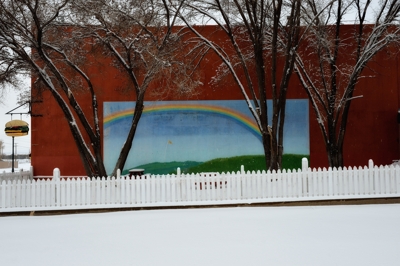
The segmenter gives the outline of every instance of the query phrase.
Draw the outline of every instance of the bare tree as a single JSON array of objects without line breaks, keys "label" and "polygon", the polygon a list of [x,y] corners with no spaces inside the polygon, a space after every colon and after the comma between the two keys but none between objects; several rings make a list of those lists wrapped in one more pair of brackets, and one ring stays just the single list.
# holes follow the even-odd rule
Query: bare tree
[{"label": "bare tree", "polygon": [[[28,1],[22,0],[10,1],[0,2],[0,44],[9,53],[4,58],[24,63],[25,71],[31,71],[36,78],[35,82],[38,93],[44,89],[49,91],[60,107],[67,121],[71,132],[77,146],[85,169],[88,176],[105,176],[106,172],[103,161],[101,144],[102,138],[99,125],[98,104],[96,94],[98,90],[91,81],[91,73],[87,70],[90,65],[97,63],[86,60],[96,54],[105,57],[110,56],[114,58],[114,64],[110,67],[118,67],[121,71],[121,76],[128,76],[136,95],[136,103],[135,112],[130,131],[113,173],[118,169],[123,169],[127,157],[130,150],[137,126],[142,113],[145,93],[150,84],[157,81],[163,76],[170,76],[169,83],[171,88],[191,88],[197,84],[190,79],[192,73],[180,59],[178,50],[180,41],[179,27],[175,33],[173,29],[175,17],[169,10],[169,5],[165,0],[161,4],[145,1],[101,1],[45,0]],[[75,95],[82,92],[89,98],[91,103],[90,108],[82,108]],[[12,62],[7,64],[13,66]]]},{"label": "bare tree", "polygon": [[[399,40],[398,36],[399,28],[396,24],[400,10],[400,1],[385,0],[374,6],[372,0],[333,1],[327,2],[327,6],[323,6],[323,1],[306,0],[303,7],[303,23],[308,26],[305,38],[306,47],[298,50],[295,68],[297,74],[308,95],[319,124],[325,144],[328,157],[329,165],[333,167],[343,166],[343,146],[346,130],[348,117],[352,101],[359,97],[354,94],[357,83],[362,76],[362,72],[372,58],[380,51],[390,44]],[[348,22],[351,14],[355,14],[354,25],[345,27],[352,29],[345,31],[343,23]],[[372,23],[367,21],[367,14],[375,14],[375,18]]]},{"label": "bare tree", "polygon": [[13,62],[11,57],[9,56],[9,52],[7,48],[3,46],[4,47],[0,47],[0,103],[3,103],[4,96],[6,91],[6,87],[10,84],[13,84],[15,80],[17,70],[16,66]]},{"label": "bare tree", "polygon": [[[0,41],[3,46],[10,50],[10,58],[15,58],[24,63],[26,71],[31,71],[56,100],[68,122],[69,128],[77,146],[86,172],[90,176],[106,175],[102,159],[101,148],[100,130],[98,124],[97,103],[93,87],[87,75],[80,69],[79,65],[72,63],[63,45],[65,39],[60,37],[60,29],[70,15],[68,7],[70,1],[66,0],[36,1],[28,1],[19,0],[15,1],[1,1],[0,6]],[[76,99],[74,93],[74,87],[65,74],[66,67],[85,83],[91,97],[92,109],[92,116],[86,115]],[[87,145],[84,134],[88,137],[92,145]],[[89,121],[90,116],[93,120]]]},{"label": "bare tree", "polygon": [[184,1],[143,1],[126,1],[118,2],[105,0],[101,1],[76,1],[76,8],[86,11],[86,18],[93,18],[93,23],[88,27],[87,20],[82,24],[83,32],[89,33],[96,41],[95,45],[103,49],[103,54],[114,59],[113,65],[118,68],[128,81],[125,87],[130,91],[134,91],[135,98],[130,99],[136,103],[129,134],[123,146],[113,172],[123,168],[132,145],[137,127],[144,108],[144,100],[149,87],[153,83],[160,84],[161,91],[153,91],[153,93],[159,93],[158,98],[172,90],[174,94],[193,94],[193,91],[199,83],[192,77],[197,64],[186,59],[184,36],[186,32],[184,28],[175,26],[177,19],[177,15],[182,6]]},{"label": "bare tree", "polygon": [[14,89],[19,90],[22,86],[22,79],[26,77],[28,73],[24,72],[26,69],[24,62],[12,55],[12,51],[6,46],[0,43],[0,104],[4,102],[5,96],[9,89]]},{"label": "bare tree", "polygon": [[11,49],[10,49],[3,40],[0,44],[0,104],[3,104],[6,95],[9,90],[13,89],[17,91],[21,91],[19,96],[25,95],[29,92],[24,87],[23,80],[30,77],[29,67],[27,67],[26,62],[15,55]]},{"label": "bare tree", "polygon": [[[206,1],[189,1],[185,11],[198,13],[194,21],[190,21],[182,15],[184,21],[205,47],[218,55],[222,63],[215,77],[216,81],[227,75],[231,76],[242,94],[261,132],[267,167],[272,170],[280,168],[283,154],[283,132],[285,117],[286,98],[289,82],[293,71],[300,30],[300,0],[280,0],[276,1],[262,0],[222,0]],[[208,36],[203,35],[195,24],[199,24],[216,24],[219,29],[218,33],[225,38],[225,42],[216,43]],[[268,115],[267,102],[267,95],[271,95],[272,105],[272,113]],[[272,124],[268,125],[268,116],[272,116]]]}]

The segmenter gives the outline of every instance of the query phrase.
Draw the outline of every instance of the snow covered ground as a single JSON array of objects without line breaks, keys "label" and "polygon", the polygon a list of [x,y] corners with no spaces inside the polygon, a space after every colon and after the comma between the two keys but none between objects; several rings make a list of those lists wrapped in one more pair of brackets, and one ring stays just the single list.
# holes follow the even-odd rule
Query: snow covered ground
[{"label": "snow covered ground", "polygon": [[387,205],[278,207],[224,208],[206,209],[151,210],[105,213],[79,214],[54,216],[26,216],[0,217],[0,265],[38,265],[42,266],[51,265],[143,265],[188,266],[205,265],[209,266],[286,265],[304,266],[353,265],[400,265],[400,204]]}]

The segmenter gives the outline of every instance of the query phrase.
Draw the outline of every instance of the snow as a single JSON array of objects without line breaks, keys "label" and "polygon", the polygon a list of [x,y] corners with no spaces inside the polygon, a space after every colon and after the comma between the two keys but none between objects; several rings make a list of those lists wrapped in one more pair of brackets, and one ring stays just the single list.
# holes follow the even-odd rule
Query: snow
[{"label": "snow", "polygon": [[333,206],[267,207],[148,210],[107,213],[98,213],[46,216],[18,216],[0,217],[0,265],[59,265],[171,265],[175,266],[218,265],[236,266],[251,265],[294,265],[299,266],[328,265],[399,265],[400,261],[400,232],[398,228],[400,220],[400,204],[381,205]]},{"label": "snow", "polygon": [[[22,171],[29,171],[31,166],[30,160],[28,159],[20,159],[22,160],[18,160],[18,167],[14,167],[14,172],[20,172],[22,168]],[[13,172],[12,171],[12,168],[0,168],[0,174],[4,172],[9,173]],[[7,161],[6,159],[5,161]]]}]

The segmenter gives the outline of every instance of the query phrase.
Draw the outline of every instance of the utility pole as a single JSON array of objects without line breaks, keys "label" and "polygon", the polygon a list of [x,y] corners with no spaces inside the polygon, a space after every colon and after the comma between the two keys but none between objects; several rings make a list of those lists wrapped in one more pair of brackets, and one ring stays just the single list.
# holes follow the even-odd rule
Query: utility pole
[{"label": "utility pole", "polygon": [[3,154],[4,144],[2,140],[0,140],[0,160],[4,159],[3,158]]},{"label": "utility pole", "polygon": [[15,161],[14,154],[14,140],[15,136],[12,136],[12,173],[14,173],[14,159]]}]

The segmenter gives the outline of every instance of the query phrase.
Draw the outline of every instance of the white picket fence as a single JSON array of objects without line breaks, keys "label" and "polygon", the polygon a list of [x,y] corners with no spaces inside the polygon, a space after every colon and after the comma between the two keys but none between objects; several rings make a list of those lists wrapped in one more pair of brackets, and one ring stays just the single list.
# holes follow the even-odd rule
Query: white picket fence
[{"label": "white picket fence", "polygon": [[61,177],[58,169],[54,170],[53,178],[35,180],[23,179],[2,181],[0,187],[0,212],[85,209],[139,207],[176,206],[215,205],[253,203],[349,199],[381,198],[400,197],[400,166],[374,166],[371,159],[368,167],[333,169],[309,169],[307,160],[303,158],[303,165],[302,169],[290,171],[266,172],[245,172],[242,166],[242,171],[235,173],[225,173],[181,174],[178,168],[178,175],[146,175],[134,177],[124,176],[101,178],[75,177]]}]

